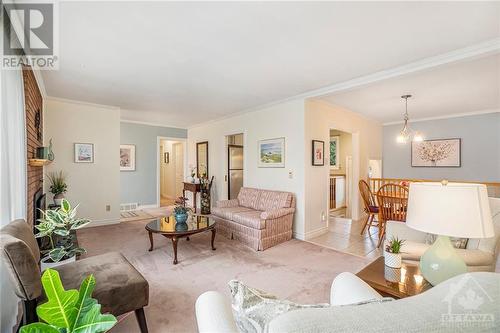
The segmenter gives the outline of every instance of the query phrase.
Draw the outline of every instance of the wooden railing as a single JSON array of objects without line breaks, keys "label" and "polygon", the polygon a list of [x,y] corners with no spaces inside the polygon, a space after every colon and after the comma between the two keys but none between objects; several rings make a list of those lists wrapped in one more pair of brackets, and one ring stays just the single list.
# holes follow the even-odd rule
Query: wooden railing
[{"label": "wooden railing", "polygon": [[[369,178],[368,180],[372,193],[377,193],[378,189],[382,186],[389,183],[402,184],[400,183],[423,182],[435,182],[438,180],[414,179],[390,178]],[[477,183],[486,185],[488,190],[488,195],[491,197],[495,197],[500,198],[500,182],[483,182],[463,181],[449,180],[449,182],[468,183]]]},{"label": "wooden railing", "polygon": [[336,206],[335,198],[336,190],[336,182],[334,177],[330,177],[330,181],[329,183],[330,187],[329,196],[329,209],[334,209]]}]

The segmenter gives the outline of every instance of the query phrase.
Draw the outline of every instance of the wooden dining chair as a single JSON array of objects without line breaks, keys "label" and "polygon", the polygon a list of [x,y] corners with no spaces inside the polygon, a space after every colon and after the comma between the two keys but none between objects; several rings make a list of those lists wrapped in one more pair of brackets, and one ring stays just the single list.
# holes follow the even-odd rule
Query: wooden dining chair
[{"label": "wooden dining chair", "polygon": [[[378,216],[379,210],[375,198],[367,182],[361,179],[358,184],[359,189],[363,202],[364,206],[364,210],[367,215],[367,217],[365,221],[362,229],[360,233],[362,235],[367,227],[369,233],[370,228],[373,224],[374,219],[377,214]],[[378,218],[377,221],[378,224]]]},{"label": "wooden dining chair", "polygon": [[386,222],[390,220],[393,221],[406,221],[406,216],[409,191],[407,187],[396,184],[386,184],[379,189],[376,195],[379,209],[379,239],[378,248],[381,244],[385,235],[385,230]]}]

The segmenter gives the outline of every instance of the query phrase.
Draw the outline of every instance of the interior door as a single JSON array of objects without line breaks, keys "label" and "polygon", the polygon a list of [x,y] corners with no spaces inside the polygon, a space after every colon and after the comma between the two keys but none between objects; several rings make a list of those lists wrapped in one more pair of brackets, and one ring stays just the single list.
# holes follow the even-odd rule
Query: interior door
[{"label": "interior door", "polygon": [[237,198],[241,187],[243,186],[243,146],[237,145],[228,145],[228,198],[231,199]]},{"label": "interior door", "polygon": [[176,197],[178,197],[182,196],[183,185],[184,175],[184,159],[183,144],[181,143],[175,143],[173,146],[174,156],[175,162],[174,160],[175,170],[175,193]]}]

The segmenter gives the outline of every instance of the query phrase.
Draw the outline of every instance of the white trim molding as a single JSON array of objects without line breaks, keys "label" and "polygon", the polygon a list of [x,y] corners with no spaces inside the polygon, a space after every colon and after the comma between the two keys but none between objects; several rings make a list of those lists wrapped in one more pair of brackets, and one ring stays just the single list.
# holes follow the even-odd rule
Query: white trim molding
[{"label": "white trim molding", "polygon": [[293,238],[301,240],[306,241],[324,234],[328,232],[329,230],[327,226],[325,226],[318,229],[304,233],[301,233],[293,232]]},{"label": "white trim molding", "polygon": [[94,103],[87,102],[76,100],[69,99],[56,97],[48,96],[47,95],[46,100],[58,101],[61,102],[76,104],[88,106],[93,107],[105,108],[115,110],[120,110],[120,107],[107,105]]},{"label": "white trim molding", "polygon": [[113,218],[111,219],[105,219],[97,220],[93,220],[88,224],[85,226],[81,229],[88,228],[101,226],[118,224],[120,223],[120,219]]},{"label": "white trim molding", "polygon": [[[494,113],[500,113],[500,109],[492,109],[488,110],[476,111],[470,112],[458,113],[440,116],[412,119],[408,122],[413,123],[433,120],[446,119],[463,117],[480,115]],[[387,126],[399,124],[403,124],[405,122],[403,121],[396,121],[392,122],[383,123],[382,126]]]},{"label": "white trim molding", "polygon": [[142,121],[129,120],[125,119],[120,119],[120,122],[123,123],[129,123],[143,125],[159,127],[168,128],[179,129],[183,130],[187,130],[187,128],[172,126],[160,123],[154,123]]}]

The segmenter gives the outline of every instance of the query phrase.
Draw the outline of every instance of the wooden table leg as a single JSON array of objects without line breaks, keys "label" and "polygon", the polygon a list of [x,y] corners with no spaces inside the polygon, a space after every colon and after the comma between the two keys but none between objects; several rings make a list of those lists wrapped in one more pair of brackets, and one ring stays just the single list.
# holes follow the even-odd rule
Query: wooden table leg
[{"label": "wooden table leg", "polygon": [[190,241],[189,235],[187,238],[186,236],[186,240],[189,241]]},{"label": "wooden table leg", "polygon": [[216,248],[214,246],[214,242],[216,233],[216,229],[214,228],[212,229],[211,230],[212,234],[211,239],[211,244],[212,250],[216,250]]},{"label": "wooden table leg", "polygon": [[178,262],[177,257],[177,245],[178,241],[177,237],[174,236],[172,239],[173,248],[174,252],[174,259],[173,263],[175,266]]},{"label": "wooden table leg", "polygon": [[149,232],[150,247],[148,251],[152,251],[153,249],[153,237],[152,232],[149,231],[148,234]]}]

